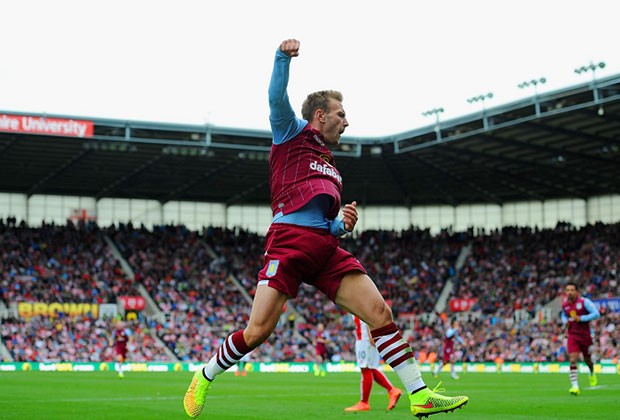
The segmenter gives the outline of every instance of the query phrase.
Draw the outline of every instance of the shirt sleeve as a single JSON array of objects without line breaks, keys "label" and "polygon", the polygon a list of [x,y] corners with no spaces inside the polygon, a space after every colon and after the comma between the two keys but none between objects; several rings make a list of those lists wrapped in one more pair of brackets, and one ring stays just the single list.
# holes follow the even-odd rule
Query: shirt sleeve
[{"label": "shirt sleeve", "polygon": [[456,330],[452,328],[448,328],[446,331],[446,336],[447,338],[451,338],[456,334]]},{"label": "shirt sleeve", "polygon": [[268,91],[270,113],[269,117],[274,144],[280,144],[295,137],[307,125],[307,121],[297,118],[291,106],[287,91],[288,82],[291,57],[277,49],[274,64]]},{"label": "shirt sleeve", "polygon": [[346,230],[344,222],[341,218],[337,217],[331,222],[330,227],[330,233],[334,236],[339,237],[351,232]]},{"label": "shirt sleeve", "polygon": [[582,315],[580,319],[581,319],[581,322],[586,322],[594,320],[600,318],[600,313],[598,309],[594,303],[589,299],[588,298],[584,298],[584,306],[588,313],[587,315]]}]

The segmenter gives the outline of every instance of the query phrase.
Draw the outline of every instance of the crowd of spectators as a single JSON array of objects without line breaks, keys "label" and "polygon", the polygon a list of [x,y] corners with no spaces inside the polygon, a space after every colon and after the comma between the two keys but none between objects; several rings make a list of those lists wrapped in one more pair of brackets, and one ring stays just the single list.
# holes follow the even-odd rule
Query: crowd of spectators
[{"label": "crowd of spectators", "polygon": [[76,225],[70,222],[63,226],[44,224],[39,228],[30,228],[23,224],[7,224],[0,222],[0,299],[7,307],[10,302],[42,302],[95,303],[115,303],[117,296],[136,295],[137,291],[133,282],[122,269],[119,261],[114,256],[94,223]]},{"label": "crowd of spectators", "polygon": [[[22,318],[5,320],[0,324],[0,335],[4,344],[16,362],[62,362],[72,361],[93,362],[111,362],[115,360],[112,332],[116,321],[109,319],[95,319],[89,316],[58,317],[54,318],[39,316],[35,316],[27,319]],[[127,360],[131,362],[164,361],[170,360],[162,344],[153,337],[152,332],[141,321],[128,321],[125,328],[129,338]]]},{"label": "crowd of spectators", "polygon": [[[47,225],[37,228],[0,222],[0,270],[0,299],[5,303],[45,301],[102,303],[115,302],[119,296],[137,296],[142,285],[161,313],[150,320],[141,315],[133,327],[146,333],[136,336],[135,360],[166,360],[165,346],[181,361],[206,361],[227,335],[246,324],[262,260],[264,237],[238,229],[207,228],[198,233],[181,226],[163,226],[150,229],[124,224],[99,229],[94,223],[61,226]],[[554,321],[541,322],[515,318],[515,310],[526,310],[533,314],[562,293],[564,283],[570,279],[583,281],[590,296],[618,296],[617,271],[620,258],[620,225],[593,225],[578,229],[562,223],[553,229],[506,228],[488,233],[468,231],[454,233],[446,229],[436,236],[425,230],[412,228],[403,232],[367,231],[343,239],[341,244],[359,259],[398,315],[415,316],[432,311],[447,280],[455,282],[452,297],[465,298],[484,296],[473,309],[482,315],[462,324],[466,343],[458,349],[463,360],[539,361],[565,359],[563,329]],[[302,286],[296,299],[289,301],[290,307],[272,336],[250,356],[257,361],[313,361],[315,325],[325,324],[333,360],[355,360],[353,326],[350,317],[313,288]],[[2,323],[2,339],[16,360],[107,360],[109,355],[100,341],[106,327],[98,320],[86,317],[13,319]],[[421,360],[440,349],[443,331],[437,322],[418,322],[406,334]],[[617,315],[611,314],[596,323],[600,357],[618,357]],[[103,238],[109,236],[134,273],[126,273]],[[455,264],[463,249],[470,249],[461,268]],[[410,324],[398,320],[400,327],[407,328]],[[66,349],[69,340],[76,345]]]},{"label": "crowd of spectators", "polygon": [[600,297],[619,296],[618,279],[620,267],[620,224],[596,224],[579,228],[563,223],[557,225],[554,229],[506,228],[472,238],[472,250],[455,278],[456,284],[451,296],[464,299],[484,296],[473,309],[489,314],[499,314],[510,317],[517,310],[524,309],[533,315],[543,306],[561,294],[565,283],[572,280],[585,286],[583,292]]}]

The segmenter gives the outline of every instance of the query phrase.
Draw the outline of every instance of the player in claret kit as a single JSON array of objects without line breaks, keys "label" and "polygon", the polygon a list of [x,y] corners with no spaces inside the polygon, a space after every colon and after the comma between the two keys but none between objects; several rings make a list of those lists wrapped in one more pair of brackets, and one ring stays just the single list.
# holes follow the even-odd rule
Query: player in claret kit
[{"label": "player in claret kit", "polygon": [[[275,329],[287,300],[295,298],[302,282],[311,285],[323,293],[335,304],[360,318],[368,324],[372,337],[383,360],[388,363],[402,382],[409,395],[411,413],[420,416],[452,411],[468,403],[467,396],[446,397],[428,388],[423,380],[412,350],[392,318],[392,313],[375,284],[357,259],[339,245],[339,237],[353,231],[358,220],[357,202],[341,206],[342,180],[330,147],[337,147],[342,135],[349,124],[342,104],[343,98],[341,92],[328,90],[310,93],[302,105],[302,118],[296,117],[289,100],[287,89],[291,59],[299,55],[300,43],[294,39],[286,39],[277,49],[268,93],[273,140],[269,159],[271,198],[273,218],[265,239],[264,265],[258,276],[258,282],[247,327],[231,333],[203,368],[196,371],[184,396],[184,409],[193,419],[202,412],[207,395],[216,377],[238,362],[243,356],[263,343]],[[325,67],[339,65],[335,63],[319,63]],[[347,49],[339,41],[332,46]]]},{"label": "player in claret kit", "polygon": [[315,361],[314,372],[315,376],[326,376],[327,372],[326,365],[329,359],[327,347],[329,339],[329,333],[326,331],[323,323],[318,323],[316,331],[316,335],[314,339],[315,353],[316,360]]},{"label": "player in claret kit", "polygon": [[118,377],[122,379],[124,377],[123,368],[123,364],[126,360],[128,350],[127,346],[129,338],[126,332],[124,323],[122,321],[118,321],[115,327],[113,335],[113,341],[110,346],[114,345],[115,361],[115,369],[118,374]]},{"label": "player in claret kit", "polygon": [[436,365],[434,371],[434,376],[437,377],[442,368],[446,363],[450,364],[451,375],[453,379],[459,379],[459,377],[456,373],[455,368],[456,356],[455,358],[454,345],[456,340],[462,345],[464,341],[459,334],[459,322],[455,320],[451,324],[445,331],[443,347],[443,354],[441,360]]},{"label": "player in claret kit", "polygon": [[591,356],[591,349],[593,342],[589,322],[596,319],[600,318],[600,314],[597,308],[591,300],[579,295],[577,284],[573,282],[568,282],[565,287],[565,298],[562,304],[562,321],[566,325],[567,339],[567,349],[569,354],[570,370],[569,374],[571,385],[569,393],[576,396],[580,394],[580,390],[578,382],[578,369],[577,364],[579,360],[580,352],[583,356],[583,359],[590,371],[589,382],[591,386],[597,386],[597,378],[594,372],[594,367]]}]

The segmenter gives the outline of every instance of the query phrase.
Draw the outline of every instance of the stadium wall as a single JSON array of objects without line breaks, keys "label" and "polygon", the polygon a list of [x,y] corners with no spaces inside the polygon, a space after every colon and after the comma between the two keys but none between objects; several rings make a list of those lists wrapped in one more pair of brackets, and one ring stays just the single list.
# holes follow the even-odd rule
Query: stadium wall
[{"label": "stadium wall", "polygon": [[[31,227],[40,226],[43,221],[64,225],[67,219],[95,219],[100,226],[131,222],[135,225],[143,224],[148,228],[154,225],[167,224],[171,225],[182,224],[193,230],[198,230],[210,226],[234,228],[239,227],[258,233],[265,233],[271,220],[271,209],[267,206],[243,205],[228,206],[218,203],[172,201],[162,204],[154,200],[111,198],[96,199],[91,197],[40,195],[27,196],[19,193],[0,193],[0,218],[16,217],[18,221],[25,220]],[[374,206],[360,207],[361,216],[358,228],[365,230],[379,229],[400,231],[411,226],[430,229],[432,233],[437,233],[442,229],[450,228],[454,231],[464,231],[471,227],[488,230],[506,226],[526,226],[544,228],[554,227],[558,222],[568,222],[577,227],[596,222],[613,223],[620,221],[620,195],[607,195],[587,199],[569,199],[507,203],[501,206],[493,204],[477,204],[456,206],[421,206],[408,208],[400,206]]]}]

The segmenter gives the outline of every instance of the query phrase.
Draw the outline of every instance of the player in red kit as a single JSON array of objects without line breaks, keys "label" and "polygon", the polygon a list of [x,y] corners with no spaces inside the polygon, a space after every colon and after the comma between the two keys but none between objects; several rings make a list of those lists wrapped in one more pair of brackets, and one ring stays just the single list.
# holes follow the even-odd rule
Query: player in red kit
[{"label": "player in red kit", "polygon": [[119,378],[124,378],[123,367],[123,363],[125,362],[128,350],[127,351],[128,337],[123,322],[118,322],[115,328],[113,335],[113,343],[109,344],[114,346],[115,358],[115,370],[117,371]]},{"label": "player in red kit", "polygon": [[[302,105],[301,118],[297,117],[291,106],[287,91],[291,60],[299,55],[300,43],[293,38],[282,42],[276,52],[268,93],[270,112],[269,116],[273,138],[269,160],[271,199],[273,218],[265,239],[264,265],[260,273],[247,327],[231,334],[203,368],[196,371],[184,397],[184,407],[187,414],[194,419],[203,409],[207,394],[216,376],[233,366],[246,354],[264,342],[274,330],[287,300],[296,297],[302,282],[315,287],[340,307],[359,317],[367,323],[379,352],[399,377],[410,395],[411,411],[414,415],[427,415],[455,410],[468,402],[468,397],[447,397],[430,390],[424,382],[411,349],[393,320],[391,310],[359,261],[351,254],[339,246],[339,236],[352,232],[358,220],[357,202],[341,205],[343,181],[330,148],[338,145],[342,135],[349,124],[343,105],[343,96],[339,91],[327,90],[309,94]],[[335,63],[320,63],[327,67],[338,67]]]},{"label": "player in red kit", "polygon": [[459,334],[459,324],[456,320],[452,322],[450,327],[446,329],[443,346],[443,354],[441,359],[434,368],[434,376],[437,377],[443,366],[449,362],[450,365],[452,379],[460,379],[456,373],[455,368],[456,359],[454,350],[455,340],[462,344],[463,344],[463,340]]},{"label": "player in red kit", "polygon": [[387,411],[393,410],[402,394],[402,390],[393,386],[389,380],[380,369],[380,356],[372,339],[367,325],[357,317],[353,316],[356,327],[356,337],[355,348],[357,363],[362,375],[361,382],[361,398],[359,402],[350,407],[344,409],[345,412],[367,411],[371,408],[369,403],[369,399],[373,383],[375,381],[388,391],[388,402]]},{"label": "player in red kit", "polygon": [[580,390],[578,380],[578,369],[577,365],[580,353],[583,355],[583,359],[590,371],[589,382],[591,386],[597,386],[597,378],[594,372],[594,366],[591,357],[592,336],[589,324],[590,321],[600,318],[600,314],[597,308],[591,300],[580,296],[578,290],[576,283],[568,282],[565,288],[565,298],[562,304],[562,318],[563,322],[566,326],[567,336],[567,349],[569,354],[571,387],[568,392],[573,395],[580,395]]}]

